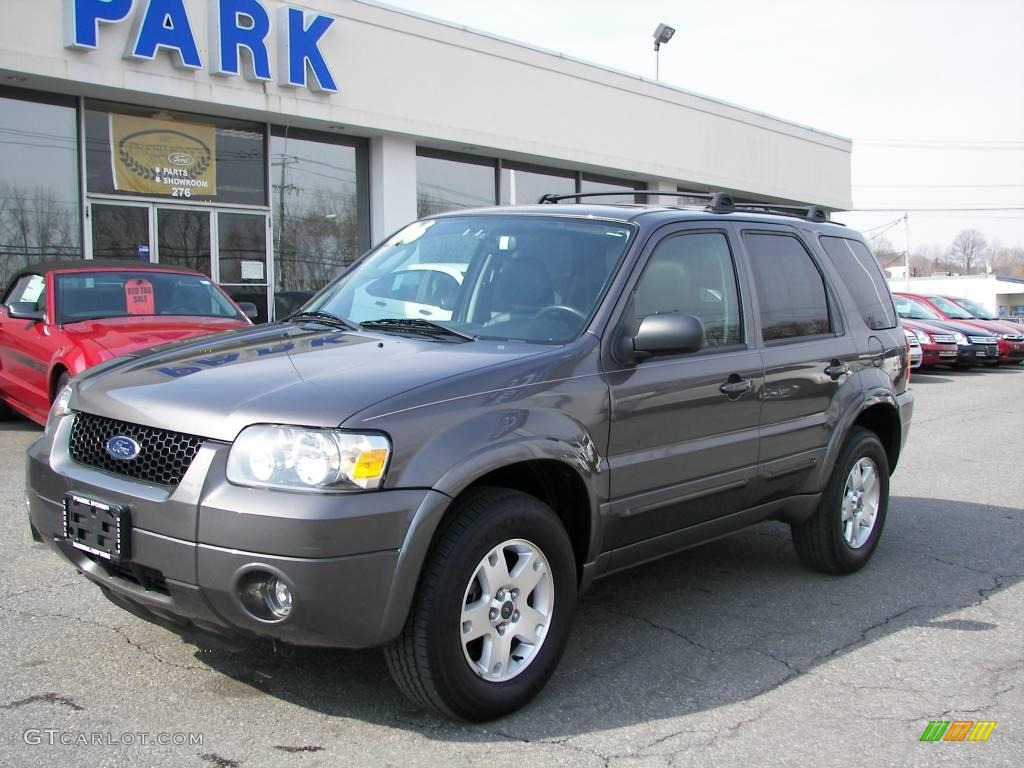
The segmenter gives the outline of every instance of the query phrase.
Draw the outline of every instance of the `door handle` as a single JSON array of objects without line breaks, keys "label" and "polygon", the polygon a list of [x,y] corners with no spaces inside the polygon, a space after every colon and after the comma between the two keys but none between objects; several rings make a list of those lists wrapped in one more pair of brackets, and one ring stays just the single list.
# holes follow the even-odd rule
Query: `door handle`
[{"label": "door handle", "polygon": [[379,307],[383,307],[387,306],[385,301],[375,301],[374,304]]},{"label": "door handle", "polygon": [[740,395],[751,390],[753,386],[751,379],[741,379],[737,374],[732,374],[727,382],[722,384],[719,388],[722,393],[731,396],[736,395]]},{"label": "door handle", "polygon": [[418,310],[421,315],[429,317],[433,313],[429,310],[422,309]]},{"label": "door handle", "polygon": [[837,359],[833,359],[830,365],[824,369],[824,373],[830,377],[834,381],[843,375],[850,372],[850,367],[848,364]]}]

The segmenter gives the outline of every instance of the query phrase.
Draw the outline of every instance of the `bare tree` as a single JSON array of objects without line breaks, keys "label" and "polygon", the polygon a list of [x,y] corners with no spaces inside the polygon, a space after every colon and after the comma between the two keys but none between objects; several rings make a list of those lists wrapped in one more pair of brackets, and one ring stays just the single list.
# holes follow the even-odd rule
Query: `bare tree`
[{"label": "bare tree", "polygon": [[975,229],[968,229],[960,232],[954,239],[950,252],[950,257],[957,267],[962,269],[965,274],[971,274],[973,269],[982,259],[987,246],[986,240],[982,233]]}]

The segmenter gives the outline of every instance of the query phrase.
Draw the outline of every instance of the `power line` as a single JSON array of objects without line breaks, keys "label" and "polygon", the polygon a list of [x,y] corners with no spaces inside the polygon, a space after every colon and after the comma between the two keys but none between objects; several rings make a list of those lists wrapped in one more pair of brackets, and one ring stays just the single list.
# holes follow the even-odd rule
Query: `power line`
[{"label": "power line", "polygon": [[857,184],[851,185],[855,187],[877,189],[885,188],[902,189],[984,189],[1007,188],[1024,188],[1024,184],[995,183],[997,184]]},{"label": "power line", "polygon": [[901,206],[902,207],[891,207],[869,208],[859,206],[846,212],[853,213],[864,212],[868,213],[881,212],[991,212],[1014,211],[1024,211],[1024,206],[982,207],[937,207],[921,208]]}]

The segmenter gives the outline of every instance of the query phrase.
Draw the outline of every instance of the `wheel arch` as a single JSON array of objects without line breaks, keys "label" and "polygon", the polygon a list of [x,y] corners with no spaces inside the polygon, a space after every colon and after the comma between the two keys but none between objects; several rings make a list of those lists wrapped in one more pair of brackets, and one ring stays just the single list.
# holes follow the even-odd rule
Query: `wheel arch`
[{"label": "wheel arch", "polygon": [[536,497],[552,508],[565,527],[573,547],[578,582],[582,577],[583,565],[593,559],[598,543],[599,530],[596,517],[598,508],[597,470],[583,456],[584,451],[557,440],[525,441],[471,456],[444,475],[429,493],[414,516],[401,551],[388,601],[377,634],[377,643],[387,643],[401,632],[413,600],[420,574],[439,532],[457,507],[456,503],[463,494],[472,489],[488,486],[515,489]]}]

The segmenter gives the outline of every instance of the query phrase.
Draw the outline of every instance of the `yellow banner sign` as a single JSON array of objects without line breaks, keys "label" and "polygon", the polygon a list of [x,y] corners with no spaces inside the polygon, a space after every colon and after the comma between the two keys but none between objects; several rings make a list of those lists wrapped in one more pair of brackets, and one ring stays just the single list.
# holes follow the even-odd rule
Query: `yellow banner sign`
[{"label": "yellow banner sign", "polygon": [[110,138],[115,190],[183,198],[204,198],[216,194],[215,126],[114,114],[110,114]]}]

